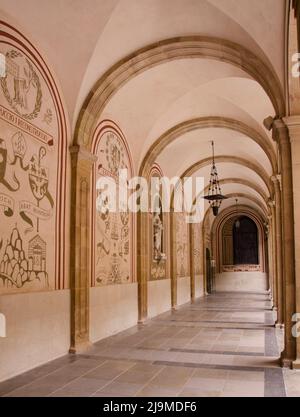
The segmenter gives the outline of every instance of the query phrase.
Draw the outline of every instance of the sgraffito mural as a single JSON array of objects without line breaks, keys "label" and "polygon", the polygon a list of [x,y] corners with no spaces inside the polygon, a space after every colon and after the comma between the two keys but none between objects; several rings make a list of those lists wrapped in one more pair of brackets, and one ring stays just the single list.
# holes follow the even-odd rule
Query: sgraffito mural
[{"label": "sgraffito mural", "polygon": [[202,234],[202,228],[200,222],[198,225],[198,223],[193,226],[193,229],[194,250],[193,257],[194,255],[194,261],[195,275],[201,275],[203,272],[203,256],[202,239],[203,241]]},{"label": "sgraffito mural", "polygon": [[[98,286],[129,283],[133,282],[132,252],[133,218],[132,213],[119,211],[117,207],[116,212],[105,211],[104,213],[96,210],[96,201],[99,191],[95,193],[93,208],[93,244],[94,248],[93,255],[92,285]],[[95,153],[97,157],[97,162],[94,169],[94,178],[95,190],[97,180],[102,176],[110,178],[116,183],[116,192],[119,196],[119,170],[124,169],[128,169],[128,180],[132,175],[132,170],[129,152],[124,138],[120,131],[111,127],[103,128],[95,147]]]},{"label": "sgraffito mural", "polygon": [[[161,201],[161,196],[158,192],[157,196],[157,200],[155,204],[157,204],[159,208],[159,212],[149,214],[149,220],[150,228],[149,226],[150,238],[150,273],[149,280],[154,281],[166,279],[167,271],[167,259],[166,254],[167,250],[166,246],[166,237],[168,232],[167,227],[166,215],[162,212]],[[152,178],[159,178],[163,177],[162,171],[158,164],[154,164],[150,172],[149,184],[151,179]]]},{"label": "sgraffito mural", "polygon": [[64,190],[63,182],[65,166],[65,150],[63,146],[54,95],[49,82],[35,57],[18,47],[17,43],[13,45],[6,42],[4,36],[0,43],[0,51],[6,58],[6,72],[4,77],[0,78],[0,222],[1,226],[0,237],[0,293],[36,290],[49,290],[58,288],[62,285],[58,280],[63,267],[63,233],[58,238],[58,232],[64,213],[63,203],[57,208],[56,201]]},{"label": "sgraffito mural", "polygon": [[183,213],[176,213],[175,217],[176,233],[176,245],[177,267],[177,278],[184,278],[189,276],[189,255],[188,257],[189,244],[188,225],[186,221],[186,215]]}]

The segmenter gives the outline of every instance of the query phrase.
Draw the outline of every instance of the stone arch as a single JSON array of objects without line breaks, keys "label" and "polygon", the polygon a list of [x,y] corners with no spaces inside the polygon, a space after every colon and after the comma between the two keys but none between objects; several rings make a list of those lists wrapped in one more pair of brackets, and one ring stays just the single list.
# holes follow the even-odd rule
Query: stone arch
[{"label": "stone arch", "polygon": [[[174,234],[175,214],[173,210],[174,194],[173,190],[171,198],[170,229],[170,239],[172,243],[170,250],[171,268],[171,283],[172,305],[175,308],[177,304],[177,286],[178,284],[176,274],[177,269],[175,255],[176,251],[176,247],[174,243]],[[219,156],[215,158],[216,163],[225,162],[238,164],[247,167],[257,173],[262,178],[268,189],[270,195],[273,195],[273,185],[264,169],[260,166],[242,158],[231,156]],[[144,217],[145,217],[143,213],[138,213],[138,222],[140,222],[138,227],[138,247],[143,257],[139,259],[147,258],[147,254],[149,250],[145,244],[144,234],[145,228]],[[211,158],[207,158],[196,163],[185,171],[181,176],[181,178],[192,176],[198,169],[211,164]],[[195,283],[195,277],[193,273],[194,269],[192,255],[189,258],[191,275],[192,299],[193,298]],[[189,236],[190,248],[193,248],[194,243],[192,237],[193,236],[192,229],[192,225],[189,226]],[[266,214],[266,210],[262,203],[259,200],[255,199],[255,203],[262,209],[264,214]],[[142,247],[139,246],[141,242],[143,242]],[[251,200],[249,196],[246,197]]]},{"label": "stone arch", "polygon": [[[216,163],[221,163],[223,162],[228,163],[232,163],[247,167],[258,174],[265,184],[268,189],[270,197],[274,194],[273,188],[273,184],[271,180],[268,176],[264,169],[259,165],[257,165],[243,158],[231,156],[216,156],[215,159]],[[197,162],[190,167],[182,174],[180,178],[190,177],[191,176],[200,169],[211,164],[211,158],[206,158]],[[258,190],[261,195],[268,199],[264,191],[259,187],[254,185],[253,188],[253,183],[248,181],[246,184],[250,184],[252,188]],[[173,208],[174,202],[174,189],[171,198],[171,209]],[[244,180],[238,179],[238,183],[245,183]]]},{"label": "stone arch", "polygon": [[[220,181],[220,185],[233,184],[239,184],[244,185],[252,189],[257,192],[266,204],[267,206],[270,200],[270,199],[263,189],[259,186],[253,182],[248,180],[237,178],[226,178],[221,180]],[[197,201],[200,197],[200,195],[199,195],[195,197],[193,204],[195,205]],[[204,194],[206,194],[209,189],[209,185],[207,185],[204,189]]]},{"label": "stone arch", "polygon": [[194,58],[206,58],[229,63],[241,69],[260,84],[272,102],[276,115],[281,116],[285,114],[285,102],[279,80],[272,67],[259,58],[250,51],[238,44],[222,39],[212,37],[198,36],[194,35],[163,40],[139,49],[117,63],[106,72],[98,81],[90,92],[83,105],[79,116],[75,131],[75,137],[74,144],[81,144],[89,149],[93,132],[101,114],[106,104],[115,93],[128,81],[139,74],[148,69],[168,61],[181,59]]},{"label": "stone arch", "polygon": [[268,203],[270,197],[269,197],[261,187],[254,183],[254,182],[243,179],[237,178],[227,178],[229,179],[224,179],[220,180],[220,185],[233,184],[239,184],[244,185],[250,188],[251,188],[259,194],[266,204]]},{"label": "stone arch", "polygon": [[[87,191],[89,194],[91,185],[89,174],[96,160],[91,152],[93,138],[104,107],[115,93],[128,81],[139,74],[157,65],[173,60],[192,58],[207,58],[229,63],[242,70],[261,85],[270,99],[277,115],[282,115],[286,112],[283,95],[278,77],[270,66],[247,49],[235,43],[211,37],[195,36],[187,36],[164,40],[145,47],[131,54],[114,65],[101,77],[90,92],[81,109],[77,122],[74,134],[74,145],[71,150],[73,162],[72,183],[73,196],[72,209],[72,223],[74,227],[74,240],[78,241],[80,248],[81,235],[89,232],[89,228],[80,228],[80,219],[83,214],[78,212],[80,207],[80,182],[85,178]],[[142,231],[147,220],[145,213],[139,213],[137,217],[137,243],[138,265],[137,275],[139,279],[139,320],[144,320],[147,316],[147,255],[149,251],[145,237]],[[75,259],[81,259],[82,249],[79,249]],[[90,249],[88,247],[83,259],[88,258]]]},{"label": "stone arch", "polygon": [[[216,156],[215,159],[216,164],[225,163],[231,163],[243,166],[257,173],[263,181],[268,189],[271,196],[273,195],[273,184],[264,168],[260,165],[252,162],[244,158],[233,156],[222,155],[220,156]],[[206,166],[211,164],[211,157],[209,157],[197,162],[188,168],[181,176],[181,178],[192,176],[196,172],[200,169]]]},{"label": "stone arch", "polygon": [[269,214],[269,210],[267,210],[264,204],[257,198],[253,196],[242,193],[236,192],[238,193],[233,193],[227,194],[225,195],[229,198],[238,198],[238,197],[247,199],[257,205],[261,210],[263,214],[267,217]]},{"label": "stone arch", "polygon": [[173,127],[159,137],[150,148],[144,158],[139,169],[139,173],[141,176],[146,175],[147,172],[162,151],[174,141],[184,134],[195,130],[209,128],[209,127],[216,128],[223,128],[241,133],[248,137],[260,146],[268,158],[272,167],[274,173],[278,171],[277,158],[273,147],[268,138],[263,136],[254,129],[239,121],[233,119],[221,117],[210,117],[198,118],[186,121]]},{"label": "stone arch", "polygon": [[[235,218],[237,214],[236,211],[236,207],[230,207],[222,211],[219,216],[215,220],[212,226],[212,235],[214,236],[213,243],[213,252],[216,262],[217,270],[220,274],[222,263],[222,230],[227,221],[232,218]],[[238,205],[238,212],[239,216],[244,216],[248,217],[253,220],[257,227],[259,232],[260,249],[259,254],[260,264],[263,272],[266,272],[265,242],[265,226],[266,220],[253,209],[244,205]]]}]

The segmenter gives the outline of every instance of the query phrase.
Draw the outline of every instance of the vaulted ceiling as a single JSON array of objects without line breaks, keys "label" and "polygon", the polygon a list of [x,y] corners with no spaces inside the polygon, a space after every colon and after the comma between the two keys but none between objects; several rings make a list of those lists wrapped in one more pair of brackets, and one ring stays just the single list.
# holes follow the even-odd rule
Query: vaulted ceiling
[{"label": "vaulted ceiling", "polygon": [[[75,128],[79,112],[88,93],[100,77],[119,61],[141,48],[169,38],[198,35],[217,38],[233,42],[251,51],[275,73],[284,94],[285,84],[285,24],[286,0],[154,0],[43,0],[0,0],[0,13],[3,20],[7,21],[23,32],[38,48],[56,74],[68,112],[71,129]],[[150,147],[168,131],[183,123],[199,118],[207,119],[214,118],[232,120],[226,127],[209,123],[179,133],[158,155],[157,160],[166,176],[180,176],[194,166],[193,175],[204,176],[206,186],[209,179],[209,165],[202,166],[200,162],[211,156],[210,140],[215,140],[216,156],[222,158],[218,164],[220,178],[225,179],[224,192],[229,195],[239,195],[239,201],[262,211],[262,205],[268,210],[263,195],[270,196],[270,190],[265,181],[273,175],[276,162],[276,151],[275,144],[261,122],[268,116],[276,114],[271,101],[262,86],[244,70],[227,62],[217,61],[203,57],[189,59],[173,59],[150,68],[133,77],[118,89],[105,106],[101,117],[113,119],[122,129],[128,141],[132,154],[136,173]],[[235,130],[233,120],[248,128],[241,131]],[[239,163],[231,157],[248,162],[248,166]],[[223,207],[234,204],[235,200],[231,198]]]}]

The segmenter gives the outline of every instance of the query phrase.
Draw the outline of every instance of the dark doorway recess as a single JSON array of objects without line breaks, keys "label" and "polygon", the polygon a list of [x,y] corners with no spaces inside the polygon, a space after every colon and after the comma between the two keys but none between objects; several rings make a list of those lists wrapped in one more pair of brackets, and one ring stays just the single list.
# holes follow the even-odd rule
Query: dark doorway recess
[{"label": "dark doorway recess", "polygon": [[211,256],[210,251],[207,247],[206,250],[206,276],[207,288],[207,292],[208,294],[212,294],[214,289],[213,286],[213,280],[211,264]]},{"label": "dark doorway recess", "polygon": [[[258,230],[255,222],[248,217],[242,216],[233,224],[233,235],[234,257],[234,265],[259,265],[258,242]],[[236,226],[239,225],[239,227]]]}]

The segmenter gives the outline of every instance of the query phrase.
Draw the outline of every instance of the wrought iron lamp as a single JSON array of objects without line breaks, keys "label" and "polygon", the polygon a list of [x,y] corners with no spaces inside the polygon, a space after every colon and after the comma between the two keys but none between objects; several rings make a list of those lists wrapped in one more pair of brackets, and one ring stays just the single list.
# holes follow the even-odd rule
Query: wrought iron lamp
[{"label": "wrought iron lamp", "polygon": [[223,195],[222,194],[220,185],[218,175],[217,169],[215,164],[214,141],[212,141],[212,165],[210,179],[208,195],[204,196],[204,200],[205,199],[210,202],[209,203],[212,209],[213,213],[215,217],[217,216],[223,200],[227,199],[227,197]]}]

